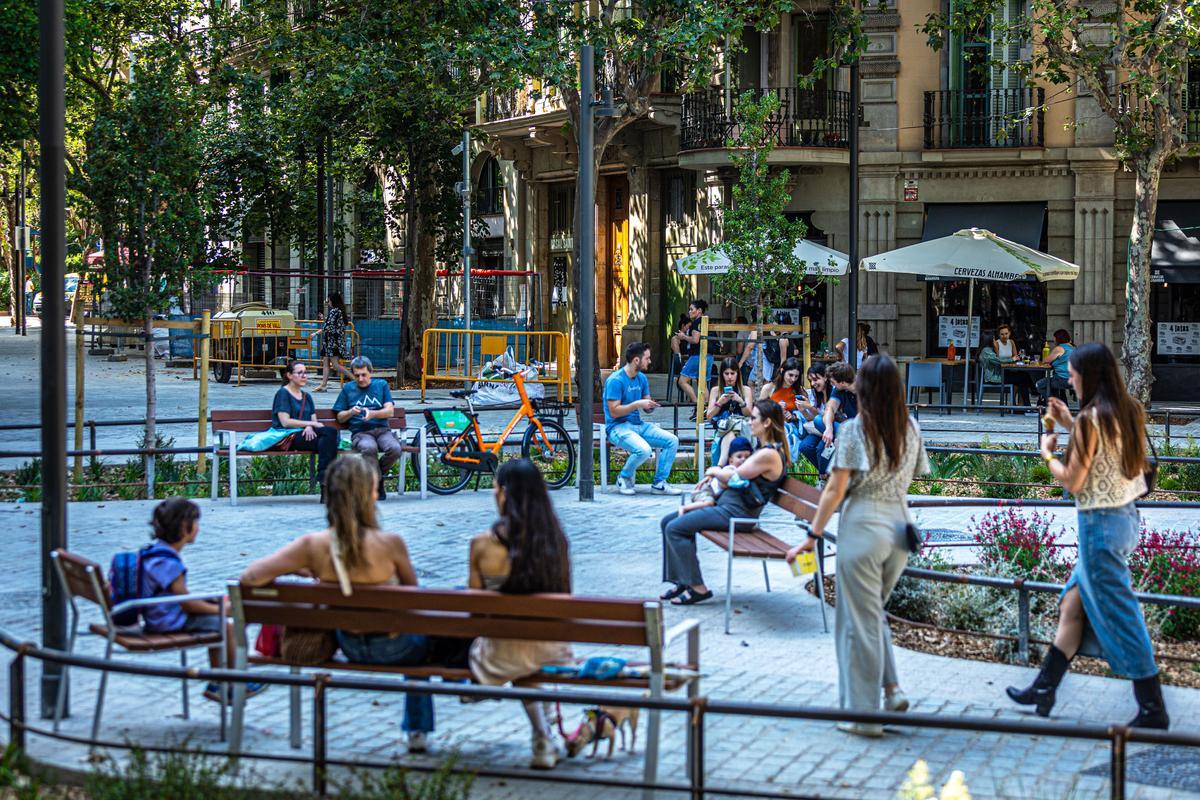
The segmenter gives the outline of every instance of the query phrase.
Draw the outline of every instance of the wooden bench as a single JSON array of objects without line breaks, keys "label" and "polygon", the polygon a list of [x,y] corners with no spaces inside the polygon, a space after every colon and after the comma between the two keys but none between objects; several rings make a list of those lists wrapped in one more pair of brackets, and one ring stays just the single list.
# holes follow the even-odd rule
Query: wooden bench
[{"label": "wooden bench", "polygon": [[[654,698],[685,686],[690,698],[698,697],[700,665],[699,622],[690,619],[664,631],[662,604],[658,601],[594,598],[558,594],[512,595],[489,591],[432,589],[413,587],[356,587],[350,597],[343,596],[337,584],[278,581],[258,589],[231,581],[229,591],[234,622],[235,668],[244,669],[250,664],[285,666],[297,673],[300,667],[279,659],[250,655],[247,625],[258,623],[328,630],[346,629],[382,633],[404,633],[469,638],[487,636],[539,641],[555,641],[646,648],[649,661],[641,667],[642,676],[601,681],[541,672],[520,683],[585,685],[639,690]],[[392,666],[356,664],[335,660],[312,668],[394,673],[417,679],[470,680],[470,671],[439,666]],[[661,711],[650,710],[645,761],[645,781],[653,783],[657,774]],[[235,686],[230,742],[231,753],[240,752],[244,722],[245,684]],[[291,689],[291,746],[300,747],[300,687]],[[687,660],[681,664],[668,664],[663,656],[667,647],[682,636],[687,639]]]},{"label": "wooden bench", "polygon": [[[271,410],[251,409],[247,410],[215,410],[211,411],[212,431],[218,442],[213,473],[213,497],[217,496],[217,480],[221,455],[229,459],[230,505],[237,505],[237,458],[264,455],[309,455],[309,491],[315,488],[315,453],[274,448],[250,453],[238,451],[238,440],[244,434],[258,433],[272,426],[273,416]],[[416,471],[419,478],[420,496],[423,500],[427,497],[426,454],[426,436],[424,427],[418,427],[406,438],[406,414],[404,409],[396,407],[388,424],[401,443],[402,453],[399,463],[398,492],[404,495],[408,461],[417,455]],[[316,413],[319,421],[338,430],[349,430],[348,424],[339,423],[332,409],[318,409]]]},{"label": "wooden bench", "polygon": [[[766,590],[770,593],[770,586],[767,562],[773,560],[783,561],[791,545],[763,528],[763,524],[789,524],[784,520],[768,522],[752,518],[735,518],[730,520],[729,530],[703,530],[698,534],[727,551],[726,587],[725,633],[730,634],[732,606],[732,568],[735,557],[761,560]],[[801,535],[806,535],[808,527],[814,519],[821,493],[818,489],[789,476],[772,500],[772,504],[793,515],[794,519],[791,523]],[[824,630],[828,632],[823,591],[824,541],[817,540],[817,592],[821,607]]]}]

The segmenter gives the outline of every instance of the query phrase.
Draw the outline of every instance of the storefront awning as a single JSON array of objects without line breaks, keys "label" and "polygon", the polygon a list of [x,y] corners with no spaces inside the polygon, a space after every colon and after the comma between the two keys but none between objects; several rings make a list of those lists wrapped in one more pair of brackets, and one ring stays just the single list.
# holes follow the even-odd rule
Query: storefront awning
[{"label": "storefront awning", "polygon": [[1152,248],[1152,281],[1158,283],[1200,283],[1200,201],[1165,201],[1158,204],[1156,227]]},{"label": "storefront awning", "polygon": [[952,235],[961,230],[973,228],[985,229],[1001,237],[1037,250],[1042,250],[1041,243],[1046,214],[1046,202],[1020,202],[1012,203],[930,204],[926,206],[927,215],[921,241],[929,241]]}]

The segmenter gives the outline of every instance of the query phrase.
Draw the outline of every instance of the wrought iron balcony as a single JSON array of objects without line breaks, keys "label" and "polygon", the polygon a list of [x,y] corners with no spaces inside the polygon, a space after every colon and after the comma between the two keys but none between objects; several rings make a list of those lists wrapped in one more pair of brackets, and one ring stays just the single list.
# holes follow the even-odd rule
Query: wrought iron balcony
[{"label": "wrought iron balcony", "polygon": [[931,149],[1044,147],[1044,89],[1039,87],[974,92],[959,90],[926,91],[924,95],[924,148]]},{"label": "wrought iron balcony", "polygon": [[[772,94],[780,99],[780,109],[768,120],[768,128],[774,133],[776,145],[788,147],[811,147],[846,148],[848,144],[850,115],[849,92],[818,90],[786,87],[755,90],[757,95]],[[726,110],[724,89],[710,88],[685,94],[683,100],[680,151],[727,147],[727,141],[735,139],[738,131],[734,115]]]},{"label": "wrought iron balcony", "polygon": [[1200,82],[1193,82],[1185,85],[1185,103],[1186,117],[1185,138],[1188,143],[1193,144],[1200,143]]},{"label": "wrought iron balcony", "polygon": [[519,89],[495,90],[487,92],[483,97],[481,123],[488,123],[559,111],[564,108],[562,97],[552,88],[537,90],[532,85]]}]

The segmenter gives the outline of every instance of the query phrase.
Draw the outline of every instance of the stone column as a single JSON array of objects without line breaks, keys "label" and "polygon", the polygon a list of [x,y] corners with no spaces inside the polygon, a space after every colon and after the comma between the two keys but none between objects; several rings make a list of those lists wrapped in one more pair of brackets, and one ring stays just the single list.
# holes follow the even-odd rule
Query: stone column
[{"label": "stone column", "polygon": [[1117,165],[1115,161],[1072,162],[1072,170],[1075,174],[1074,259],[1081,269],[1073,288],[1073,302],[1070,308],[1070,317],[1077,342],[1100,342],[1111,347],[1117,314],[1113,296],[1114,292],[1113,256],[1114,252],[1114,192]]}]

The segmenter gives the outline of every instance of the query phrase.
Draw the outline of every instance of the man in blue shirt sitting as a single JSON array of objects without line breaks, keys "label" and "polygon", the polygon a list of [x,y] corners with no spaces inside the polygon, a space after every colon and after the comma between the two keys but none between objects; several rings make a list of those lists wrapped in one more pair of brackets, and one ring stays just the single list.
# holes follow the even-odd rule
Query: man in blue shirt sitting
[{"label": "man in blue shirt sitting", "polygon": [[393,416],[394,404],[387,381],[372,378],[373,365],[369,358],[359,355],[349,363],[355,383],[348,383],[343,386],[333,406],[340,424],[348,424],[351,432],[353,448],[368,458],[376,461],[380,476],[378,495],[380,500],[386,499],[383,478],[402,454],[402,446],[390,429],[390,420]]},{"label": "man in blue shirt sitting", "polygon": [[635,495],[635,480],[637,468],[651,457],[656,449],[661,450],[651,488],[652,494],[679,495],[681,491],[667,483],[674,461],[679,442],[676,436],[653,423],[641,420],[641,412],[650,413],[660,405],[650,397],[649,384],[644,372],[651,366],[650,346],[643,342],[635,342],[626,347],[624,354],[624,366],[610,375],[606,382],[603,396],[607,439],[614,444],[631,453],[616,480],[618,491],[624,495]]}]

